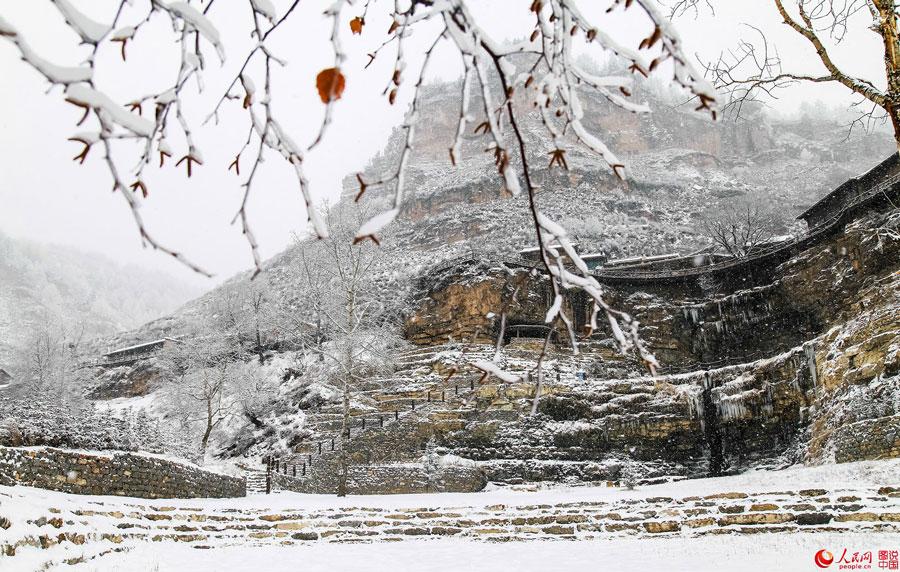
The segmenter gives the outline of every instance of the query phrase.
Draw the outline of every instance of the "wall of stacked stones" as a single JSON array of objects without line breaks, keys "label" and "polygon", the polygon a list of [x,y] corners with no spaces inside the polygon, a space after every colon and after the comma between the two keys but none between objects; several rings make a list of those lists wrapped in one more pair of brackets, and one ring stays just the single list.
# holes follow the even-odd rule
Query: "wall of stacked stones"
[{"label": "wall of stacked stones", "polygon": [[[760,363],[669,377],[592,381],[580,386],[546,384],[536,417],[527,416],[533,397],[533,384],[482,385],[477,391],[480,413],[455,428],[436,433],[437,443],[455,455],[480,461],[492,480],[559,480],[570,476],[589,481],[618,479],[618,464],[611,461],[625,455],[656,467],[650,473],[698,476],[710,472],[709,461],[714,452],[724,469],[741,468],[758,459],[779,455],[795,443],[808,423],[807,411],[812,402],[814,386],[803,348]],[[501,389],[514,410],[495,412],[488,409],[507,406],[500,394]],[[488,413],[508,413],[510,417],[490,419]]]},{"label": "wall of stacked stones", "polygon": [[900,457],[900,415],[865,420],[841,427],[835,431],[832,439],[835,449],[835,459],[838,463],[861,460],[869,460]]},{"label": "wall of stacked stones", "polygon": [[900,489],[891,486],[877,487],[846,485],[850,488],[785,490],[762,492],[729,491],[702,496],[614,498],[546,504],[437,507],[411,504],[390,508],[339,507],[274,511],[270,508],[201,507],[177,501],[149,506],[131,501],[104,500],[86,509],[69,504],[56,508],[47,504],[45,514],[24,515],[0,512],[0,528],[6,528],[0,547],[0,570],[15,567],[15,559],[36,557],[32,548],[60,546],[59,554],[74,556],[62,562],[73,564],[83,562],[90,546],[102,546],[107,550],[127,550],[126,542],[175,542],[206,549],[228,546],[281,546],[312,542],[392,542],[424,537],[459,537],[469,541],[499,542],[529,540],[588,540],[607,541],[616,537],[645,538],[664,534],[687,538],[705,535],[811,532],[879,534],[900,532]]},{"label": "wall of stacked stones", "polygon": [[[483,471],[474,466],[448,466],[429,471],[423,465],[411,463],[383,465],[353,465],[348,468],[347,493],[352,494],[409,494],[443,492],[476,492],[481,490],[487,485],[487,479]],[[327,471],[317,470],[305,478],[295,477],[290,474],[274,473],[273,478],[274,488],[302,493],[323,494],[335,494],[338,489],[338,472],[336,464],[329,464]]]},{"label": "wall of stacked stones", "polygon": [[220,474],[168,460],[131,453],[93,454],[50,448],[22,448],[0,447],[0,484],[9,485],[18,484],[77,494],[127,496],[145,498],[193,498],[200,497],[221,498],[246,496],[246,488],[244,479]]}]

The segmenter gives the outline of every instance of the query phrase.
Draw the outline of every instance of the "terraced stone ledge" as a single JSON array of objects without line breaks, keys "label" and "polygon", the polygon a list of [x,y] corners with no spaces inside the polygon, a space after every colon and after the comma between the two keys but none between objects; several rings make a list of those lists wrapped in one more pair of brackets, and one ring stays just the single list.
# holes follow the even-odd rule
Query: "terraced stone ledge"
[{"label": "terraced stone ledge", "polygon": [[798,531],[900,531],[900,488],[884,487],[875,489],[837,490],[811,489],[762,493],[725,492],[706,496],[636,498],[548,504],[392,508],[360,507],[311,510],[302,508],[273,511],[256,508],[224,508],[203,506],[95,502],[92,509],[62,510],[48,506],[45,516],[18,521],[15,514],[0,514],[1,561],[15,557],[22,550],[68,544],[77,552],[89,546],[95,554],[126,548],[136,542],[185,542],[199,549],[233,545],[286,545],[315,542],[386,542],[425,537],[459,537],[490,542],[558,540],[590,540],[615,536],[786,533]]}]

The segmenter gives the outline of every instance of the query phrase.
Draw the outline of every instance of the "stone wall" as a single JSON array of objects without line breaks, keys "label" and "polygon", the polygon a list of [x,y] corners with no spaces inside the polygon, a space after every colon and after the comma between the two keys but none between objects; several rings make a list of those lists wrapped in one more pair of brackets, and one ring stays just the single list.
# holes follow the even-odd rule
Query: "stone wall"
[{"label": "stone wall", "polygon": [[216,498],[241,497],[246,495],[245,480],[208,471],[186,464],[134,453],[93,454],[50,448],[20,448],[0,447],[0,484],[7,485],[19,484],[77,494],[127,496],[143,498],[184,498],[207,497]]},{"label": "stone wall", "polygon": [[842,462],[900,457],[900,415],[875,419],[869,419],[841,427],[833,433],[832,440],[835,450],[835,461]]},{"label": "stone wall", "polygon": [[[427,499],[428,505],[410,499],[390,508],[351,506],[303,508],[232,506],[220,502],[213,506],[177,501],[148,506],[132,501],[108,499],[93,504],[88,511],[72,503],[58,504],[58,499],[40,499],[9,491],[17,506],[27,499],[28,513],[0,511],[4,530],[0,546],[0,568],[56,569],[64,562],[72,565],[85,562],[100,551],[127,550],[146,542],[162,553],[173,542],[205,550],[233,546],[247,547],[305,545],[315,542],[341,543],[390,542],[428,538],[458,537],[463,542],[553,541],[560,539],[603,542],[616,538],[644,539],[661,535],[688,539],[697,536],[807,532],[867,534],[875,542],[878,533],[900,532],[900,489],[890,486],[862,486],[849,481],[839,489],[787,489],[787,485],[768,492],[724,489],[702,496],[655,496],[653,487],[633,493],[630,498],[611,492],[590,500],[582,493],[566,503],[524,494],[509,497],[513,504],[487,504],[488,499],[459,499],[451,508]],[[47,557],[60,560],[36,567],[42,549]],[[102,567],[103,561],[93,561],[88,567]]]},{"label": "stone wall", "polygon": [[[487,384],[477,387],[474,395],[477,405],[471,415],[442,431],[435,422],[436,443],[458,456],[478,460],[493,480],[516,482],[520,480],[559,480],[568,476],[586,481],[616,479],[624,456],[645,463],[644,472],[651,477],[678,474],[689,476],[713,475],[737,470],[784,453],[800,438],[809,421],[808,409],[813,402],[815,387],[805,349],[801,347],[763,361],[690,374],[610,380],[588,381],[578,385],[547,383],[543,388],[537,416],[529,416],[534,392],[534,383]],[[496,413],[507,413],[508,419],[500,418]]]},{"label": "stone wall", "polygon": [[[430,471],[421,464],[406,463],[402,464],[368,465],[353,465],[348,468],[348,494],[407,494],[441,492],[476,492],[481,490],[487,485],[487,479],[483,471],[474,466],[459,465],[443,466]],[[333,464],[328,476],[319,474],[312,478],[303,478],[277,473],[273,474],[273,482],[276,489],[305,493],[328,494],[336,494],[338,472]]]}]

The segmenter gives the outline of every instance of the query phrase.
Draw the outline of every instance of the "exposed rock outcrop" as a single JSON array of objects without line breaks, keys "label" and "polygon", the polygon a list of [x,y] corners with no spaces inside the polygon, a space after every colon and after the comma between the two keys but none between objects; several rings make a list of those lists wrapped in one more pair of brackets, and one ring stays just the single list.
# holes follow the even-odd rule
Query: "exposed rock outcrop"
[{"label": "exposed rock outcrop", "polygon": [[[481,460],[493,478],[540,480],[572,476],[588,480],[616,477],[616,458],[628,458],[646,462],[650,474],[717,474],[761,463],[775,465],[800,461],[843,461],[897,456],[900,443],[896,425],[900,409],[900,276],[897,271],[900,249],[896,230],[900,214],[872,213],[807,246],[764,272],[750,264],[745,272],[755,273],[748,289],[739,269],[704,296],[701,288],[649,280],[606,285],[613,304],[639,317],[643,335],[668,369],[693,373],[617,379],[608,374],[613,367],[632,376],[640,375],[634,362],[589,342],[576,367],[588,381],[578,381],[570,370],[560,384],[547,379],[537,417],[528,417],[534,393],[534,379],[517,384],[490,383],[476,388],[457,424],[434,430],[442,446],[462,456]],[[496,336],[498,306],[506,309],[508,323],[540,324],[547,304],[544,279],[523,268],[496,268],[474,273],[472,261],[436,275],[433,292],[406,324],[410,339],[431,344],[491,331]],[[539,346],[511,345],[503,357],[523,371],[536,363]],[[521,292],[514,302],[503,305],[504,295],[516,284]],[[565,359],[554,352],[548,363],[559,364]],[[568,307],[578,318],[577,299]]]}]

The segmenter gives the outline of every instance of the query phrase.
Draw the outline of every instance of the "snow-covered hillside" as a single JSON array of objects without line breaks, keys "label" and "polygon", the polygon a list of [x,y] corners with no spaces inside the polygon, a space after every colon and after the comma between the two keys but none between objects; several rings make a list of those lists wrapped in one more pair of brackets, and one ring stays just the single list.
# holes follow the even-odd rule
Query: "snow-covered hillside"
[{"label": "snow-covered hillside", "polygon": [[41,245],[11,238],[0,233],[0,368],[11,368],[14,352],[45,328],[63,328],[73,337],[83,341],[133,327],[174,310],[183,303],[198,294],[198,289],[156,272],[120,265],[102,257],[59,246]]},{"label": "snow-covered hillside", "polygon": [[[675,252],[688,253],[706,245],[698,224],[703,213],[736,200],[761,205],[775,214],[783,234],[797,230],[794,217],[847,179],[868,170],[891,152],[894,143],[884,132],[848,135],[845,124],[818,117],[805,116],[787,121],[759,113],[752,122],[710,121],[686,107],[673,106],[675,99],[647,81],[636,86],[636,99],[651,101],[652,114],[630,114],[598,97],[585,94],[586,120],[591,130],[599,133],[629,166],[629,181],[618,181],[599,157],[573,144],[566,152],[568,170],[548,166],[548,142],[535,114],[527,116],[526,129],[541,211],[563,224],[585,252],[603,252],[612,258]],[[484,135],[472,132],[481,120],[473,116],[463,140],[458,166],[450,164],[449,149],[458,118],[458,85],[438,84],[426,88],[421,106],[430,111],[421,117],[407,171],[407,196],[398,219],[384,231],[376,280],[391,291],[388,313],[401,313],[417,279],[445,260],[466,256],[493,256],[514,253],[535,243],[526,196],[511,197],[504,192]],[[251,272],[243,273],[183,307],[178,313],[108,341],[115,346],[185,330],[250,282]],[[265,262],[266,279],[274,300],[291,305],[302,270],[298,257],[302,246],[296,244]],[[398,127],[361,176],[369,183],[394,171],[405,133]],[[369,216],[385,209],[393,198],[392,188],[368,187],[359,204]],[[353,200],[361,188],[354,173],[347,175],[339,209],[354,209]]]}]

